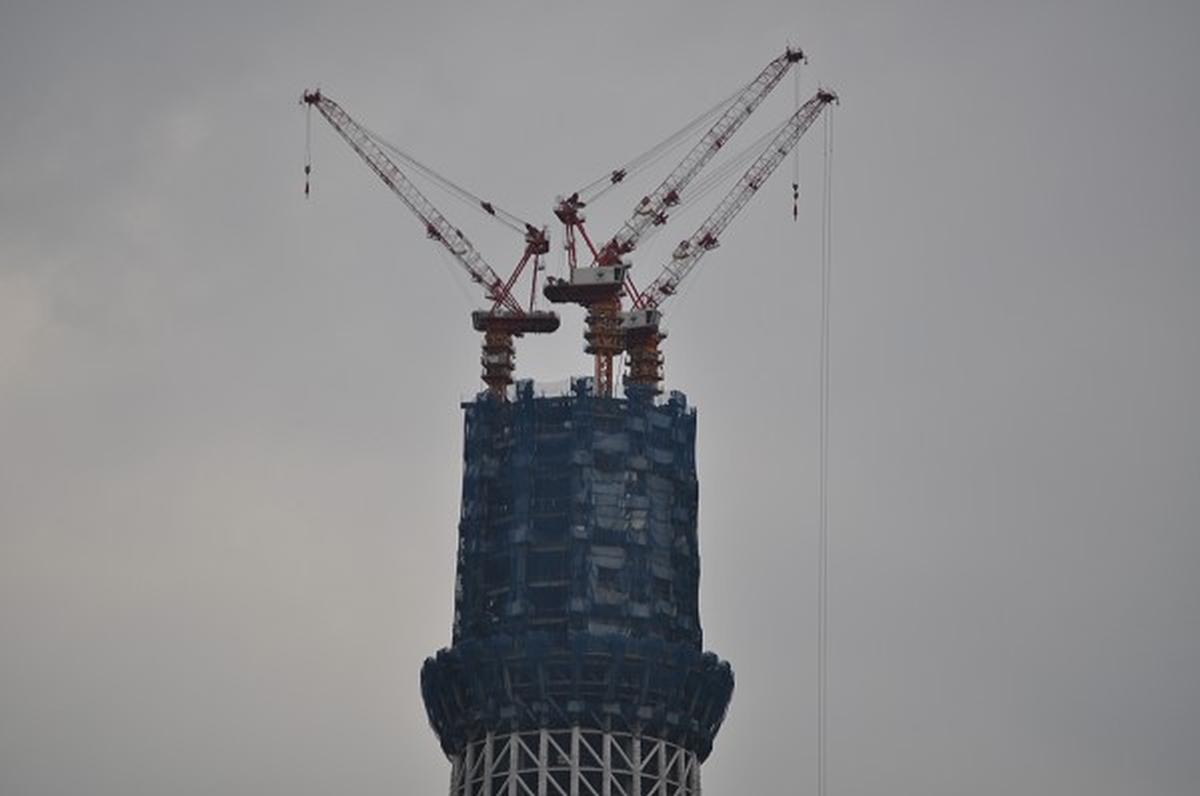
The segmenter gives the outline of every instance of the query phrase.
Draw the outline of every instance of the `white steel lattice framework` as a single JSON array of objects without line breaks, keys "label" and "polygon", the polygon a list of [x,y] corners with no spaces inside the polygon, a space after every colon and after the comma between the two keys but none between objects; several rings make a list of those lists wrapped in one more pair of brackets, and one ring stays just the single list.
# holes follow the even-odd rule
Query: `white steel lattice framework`
[{"label": "white steel lattice framework", "polygon": [[453,767],[450,796],[700,796],[700,764],[695,754],[682,747],[660,739],[616,732],[574,728],[502,734],[488,733],[484,738],[468,743],[463,753],[452,758]]}]

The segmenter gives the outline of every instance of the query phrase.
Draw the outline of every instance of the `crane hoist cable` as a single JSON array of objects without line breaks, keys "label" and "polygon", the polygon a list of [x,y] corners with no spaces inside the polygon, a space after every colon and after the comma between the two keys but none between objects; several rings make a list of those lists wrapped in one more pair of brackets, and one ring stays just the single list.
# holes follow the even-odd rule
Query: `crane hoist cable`
[{"label": "crane hoist cable", "polygon": [[307,198],[310,194],[311,160],[311,106],[306,106],[305,145],[305,157],[304,172],[305,176],[304,193]]},{"label": "crane hoist cable", "polygon": [[[793,150],[792,165],[793,165],[792,184],[793,214],[793,222],[798,221],[798,203],[800,196],[800,175],[799,148]],[[798,111],[801,105],[800,98],[800,78],[798,70],[795,74],[794,87],[794,110]]]},{"label": "crane hoist cable", "polygon": [[535,225],[489,201],[485,200],[436,171],[381,135],[364,126],[364,128],[374,141],[384,149],[397,156],[460,201],[515,231],[523,234],[526,228]]},{"label": "crane hoist cable", "polygon": [[676,212],[692,206],[702,199],[717,186],[739,169],[761,154],[767,143],[779,133],[788,123],[788,118],[785,119],[763,133],[756,139],[713,170],[699,179],[690,190],[687,197],[681,201],[677,208]]},{"label": "crane hoist cable", "polygon": [[676,149],[686,141],[687,136],[725,110],[741,94],[745,91],[748,84],[743,84],[734,91],[651,147],[617,168],[594,180],[577,191],[578,196],[590,204],[629,178],[638,174],[660,161],[663,157]]},{"label": "crane hoist cable", "polygon": [[666,221],[666,211],[678,204],[686,189],[715,155],[723,147],[787,73],[791,66],[805,58],[802,51],[789,48],[783,54],[775,59],[736,97],[730,102],[722,115],[655,190],[641,199],[628,219],[599,252],[597,260],[598,265],[611,265],[619,261],[622,256],[633,251],[645,231]]},{"label": "crane hoist cable", "polygon": [[[690,209],[701,202],[716,189],[726,185],[731,178],[742,169],[760,153],[768,141],[777,134],[786,122],[786,120],[761,135],[751,143],[696,181],[689,190],[687,195],[673,210],[673,217],[680,217]],[[648,243],[655,239],[665,226],[661,225],[650,228],[642,235],[639,245],[644,249]]]},{"label": "crane hoist cable", "polygon": [[828,706],[829,630],[829,472],[830,382],[830,313],[833,240],[832,213],[833,129],[832,114],[826,114],[824,121],[824,166],[822,194],[821,271],[820,413],[818,566],[817,699],[817,759],[816,796],[826,796],[828,788]]},{"label": "crane hoist cable", "polygon": [[[790,119],[786,118],[763,133],[755,140],[697,180],[689,190],[687,195],[674,210],[674,215],[678,216],[700,202],[717,188],[722,186],[736,173],[761,154],[769,141],[780,133],[784,127],[788,125]],[[644,233],[640,241],[643,246],[657,235],[665,227],[657,226]]]},{"label": "crane hoist cable", "polygon": [[[524,234],[527,228],[536,226],[490,201],[484,199],[446,177],[372,129],[360,123],[359,127],[367,137],[382,149],[399,158],[443,189],[450,195],[473,209],[486,215],[514,231]],[[306,157],[305,170],[306,178],[311,172],[311,106],[309,106],[306,122],[306,136],[305,149]],[[306,196],[309,192],[306,180]]]}]

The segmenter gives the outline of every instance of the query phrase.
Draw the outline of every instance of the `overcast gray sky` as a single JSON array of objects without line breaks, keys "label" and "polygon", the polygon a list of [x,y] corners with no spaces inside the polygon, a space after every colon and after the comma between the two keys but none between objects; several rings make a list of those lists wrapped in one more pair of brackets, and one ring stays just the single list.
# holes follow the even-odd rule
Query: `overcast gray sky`
[{"label": "overcast gray sky", "polygon": [[[832,392],[830,794],[1192,796],[1200,783],[1200,267],[1200,6],[1194,2],[792,2],[100,3],[4,2],[0,6],[0,794],[7,796],[171,794],[428,794],[444,792],[450,774],[421,709],[416,678],[422,658],[449,641],[461,446],[460,399],[477,388],[478,339],[466,321],[472,295],[406,213],[323,122],[314,121],[314,196],[304,201],[301,90],[318,84],[367,124],[502,205],[548,223],[550,202],[648,146],[752,76],[790,40],[808,50],[804,95],[824,82],[844,97],[835,119]],[[802,140],[802,223],[792,224],[788,174],[776,174],[668,312],[667,380],[699,406],[703,618],[707,645],[734,663],[738,690],[704,777],[707,793],[809,793],[813,775],[820,135]],[[578,312],[568,311],[561,334],[520,345],[520,372],[549,382],[585,372]],[[519,244],[450,202],[445,206],[499,268],[509,268]],[[791,109],[788,83],[741,135],[748,141]],[[591,229],[609,233],[636,196],[623,194],[594,210]],[[643,251],[637,271],[647,276],[697,215]]]}]

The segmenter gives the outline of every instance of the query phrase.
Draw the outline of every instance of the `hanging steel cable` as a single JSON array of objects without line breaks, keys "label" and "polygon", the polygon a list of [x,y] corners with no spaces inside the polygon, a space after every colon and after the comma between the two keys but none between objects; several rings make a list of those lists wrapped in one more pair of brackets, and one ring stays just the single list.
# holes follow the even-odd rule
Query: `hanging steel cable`
[{"label": "hanging steel cable", "polygon": [[[761,155],[768,142],[777,136],[788,123],[788,118],[769,129],[752,142],[723,162],[697,181],[687,192],[676,207],[673,215],[677,216],[691,207],[718,188],[724,186],[730,178],[742,171],[750,162]],[[642,236],[643,245],[663,230],[665,224],[649,228]]]},{"label": "hanging steel cable", "polygon": [[379,146],[403,160],[414,169],[447,191],[450,195],[476,210],[482,212],[515,231],[524,234],[527,228],[536,226],[516,215],[474,194],[420,161],[404,150],[372,130],[363,128]]},{"label": "hanging steel cable", "polygon": [[580,198],[589,203],[596,200],[631,176],[638,174],[649,168],[684,143],[689,135],[721,113],[745,90],[748,84],[744,84],[715,104],[651,147],[619,167],[587,184],[577,192]]},{"label": "hanging steel cable", "polygon": [[827,796],[829,625],[828,573],[829,569],[829,493],[830,357],[830,306],[832,251],[832,191],[833,131],[832,114],[827,114],[824,121],[824,162],[821,242],[821,314],[819,410],[820,417],[819,464],[818,615],[817,649],[817,796]]},{"label": "hanging steel cable", "polygon": [[763,133],[759,137],[718,166],[710,173],[699,179],[677,207],[676,213],[686,209],[699,201],[756,157],[760,156],[767,143],[776,136],[790,122],[787,118]]},{"label": "hanging steel cable", "polygon": [[[798,202],[800,194],[799,185],[800,174],[799,155],[799,149],[793,151],[793,173],[792,178],[793,218],[794,222],[798,221]],[[800,106],[800,76],[799,71],[795,72],[794,87],[794,108],[798,110]]]},{"label": "hanging steel cable", "polygon": [[310,195],[311,157],[311,106],[306,106],[305,110],[306,114],[305,143],[305,161],[304,170],[305,178],[304,193],[306,197]]}]

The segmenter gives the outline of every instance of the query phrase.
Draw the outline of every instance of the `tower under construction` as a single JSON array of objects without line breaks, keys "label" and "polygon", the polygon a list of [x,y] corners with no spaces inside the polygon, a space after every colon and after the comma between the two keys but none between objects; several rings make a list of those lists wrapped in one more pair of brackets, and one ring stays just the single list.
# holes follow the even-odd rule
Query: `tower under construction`
[{"label": "tower under construction", "polygon": [[[802,51],[788,47],[747,84],[652,149],[555,202],[554,215],[563,223],[565,275],[543,281],[546,300],[584,306],[586,351],[594,357],[593,377],[574,380],[565,395],[538,395],[531,381],[514,381],[515,338],[558,330],[559,315],[537,307],[538,278],[550,247],[548,231],[466,190],[370,131],[321,91],[306,91],[301,102],[321,115],[421,222],[428,237],[446,250],[483,291],[486,307],[472,313],[472,326],[483,335],[481,362],[485,391],[462,407],[465,413],[464,467],[451,645],[425,661],[420,682],[428,717],[452,766],[451,796],[691,796],[700,792],[700,764],[709,756],[734,690],[731,666],[704,648],[698,610],[699,560],[697,531],[696,414],[679,391],[663,397],[662,309],[789,153],[836,95],[824,88],[798,106],[790,116],[700,182],[698,176],[795,64],[805,61]],[[416,173],[519,235],[524,247],[509,277],[502,278],[405,173]],[[704,127],[708,129],[659,185],[640,199],[623,225],[598,248],[588,232],[584,210],[627,178],[651,166],[667,150]],[[656,277],[640,291],[632,281],[629,255],[676,211],[697,200],[748,163],[745,171],[696,230],[678,243]],[[628,353],[623,395],[618,394],[614,361]],[[517,297],[521,274],[529,276],[529,302]],[[793,217],[799,195],[798,166],[792,183]]]},{"label": "tower under construction", "polygon": [[452,796],[498,796],[502,794],[628,796],[699,794],[699,766],[709,754],[733,692],[730,664],[703,650],[698,608],[699,556],[697,540],[696,414],[679,392],[657,405],[645,391],[623,398],[595,395],[592,379],[577,379],[566,396],[536,396],[531,382],[517,382],[514,401],[502,402],[486,394],[465,405],[465,453],[452,646],[425,661],[420,680],[429,719],[452,763]]}]

